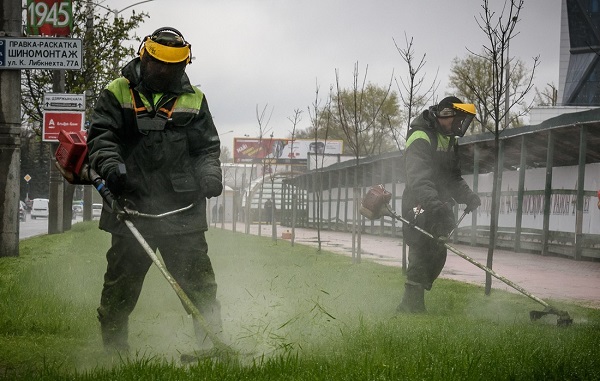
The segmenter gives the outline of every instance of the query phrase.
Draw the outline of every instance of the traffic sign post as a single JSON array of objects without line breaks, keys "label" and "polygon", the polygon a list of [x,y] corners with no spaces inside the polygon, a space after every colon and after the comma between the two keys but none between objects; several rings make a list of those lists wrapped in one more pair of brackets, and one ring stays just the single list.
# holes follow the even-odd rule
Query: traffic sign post
[{"label": "traffic sign post", "polygon": [[80,111],[43,111],[43,127],[42,140],[45,142],[57,142],[60,131],[75,132],[83,130],[84,124],[84,117],[85,113]]},{"label": "traffic sign post", "polygon": [[27,173],[24,177],[24,179],[26,182],[26,195],[25,200],[27,207],[31,206],[28,204],[30,200],[29,197],[29,182],[31,181],[32,177],[28,174]]}]

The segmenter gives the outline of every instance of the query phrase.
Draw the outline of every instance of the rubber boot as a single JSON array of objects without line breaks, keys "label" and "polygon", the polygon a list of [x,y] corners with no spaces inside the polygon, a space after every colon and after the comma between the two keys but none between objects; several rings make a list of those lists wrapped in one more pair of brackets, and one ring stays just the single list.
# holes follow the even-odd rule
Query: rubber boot
[{"label": "rubber boot", "polygon": [[113,319],[107,318],[103,312],[102,308],[98,308],[98,318],[101,328],[101,333],[104,347],[107,352],[125,352],[129,351],[128,338],[128,319]]},{"label": "rubber boot", "polygon": [[106,323],[101,322],[101,331],[103,343],[104,347],[107,352],[129,352],[128,337],[128,326],[126,322],[124,324]]},{"label": "rubber boot", "polygon": [[396,311],[400,313],[423,313],[427,312],[425,307],[424,296],[424,288],[420,284],[406,283],[405,286],[405,291],[401,302],[397,307]]}]

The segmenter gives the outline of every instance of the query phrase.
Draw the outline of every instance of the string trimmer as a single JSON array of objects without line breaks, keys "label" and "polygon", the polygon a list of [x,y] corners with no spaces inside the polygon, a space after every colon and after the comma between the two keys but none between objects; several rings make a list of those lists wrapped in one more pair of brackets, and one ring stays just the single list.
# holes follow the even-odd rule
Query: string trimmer
[{"label": "string trimmer", "polygon": [[[557,326],[568,326],[572,324],[573,320],[567,312],[558,309],[550,305],[545,301],[534,295],[518,285],[484,265],[478,262],[456,248],[446,242],[446,237],[435,237],[430,233],[406,219],[396,213],[388,204],[391,199],[391,193],[387,192],[382,185],[376,185],[371,188],[364,198],[361,205],[360,212],[365,218],[374,219],[389,216],[406,224],[442,245],[452,252],[476,266],[507,285],[545,307],[543,311],[529,311],[530,318],[533,322],[548,314],[558,315]],[[462,214],[461,221],[467,213],[466,212]]]},{"label": "string trimmer", "polygon": [[224,343],[208,324],[206,320],[164,265],[140,233],[131,220],[134,217],[160,218],[184,211],[194,206],[194,204],[180,209],[157,215],[141,213],[121,205],[105,185],[102,179],[87,163],[87,147],[84,132],[68,133],[61,131],[59,138],[60,144],[55,155],[57,160],[56,166],[67,181],[74,184],[91,184],[118,215],[119,219],[124,222],[133,235],[174,290],[181,301],[187,313],[191,315],[214,345],[212,350],[201,352],[196,352],[192,355],[182,355],[182,361],[189,361],[201,357],[211,357],[239,353]]}]

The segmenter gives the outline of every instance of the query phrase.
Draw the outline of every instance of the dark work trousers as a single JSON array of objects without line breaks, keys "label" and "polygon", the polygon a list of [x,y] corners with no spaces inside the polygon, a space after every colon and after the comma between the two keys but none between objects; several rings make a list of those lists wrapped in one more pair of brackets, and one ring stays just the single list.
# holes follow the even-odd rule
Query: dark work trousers
[{"label": "dark work trousers", "polygon": [[[152,260],[135,238],[112,235],[112,245],[107,254],[107,266],[98,314],[104,336],[106,332],[112,332],[116,340],[126,340],[128,319],[138,300],[145,276],[152,264]],[[210,324],[220,325],[220,307],[216,298],[217,286],[211,262],[207,254],[208,248],[203,231],[190,234],[153,237],[146,240],[153,250],[159,250],[166,267],[184,291]],[[103,337],[107,341],[110,337]]]},{"label": "dark work trousers", "polygon": [[419,284],[426,290],[430,290],[434,282],[440,274],[445,264],[447,256],[447,251],[446,247],[427,237],[424,236],[415,241],[409,248],[407,275],[407,279],[408,283]]}]

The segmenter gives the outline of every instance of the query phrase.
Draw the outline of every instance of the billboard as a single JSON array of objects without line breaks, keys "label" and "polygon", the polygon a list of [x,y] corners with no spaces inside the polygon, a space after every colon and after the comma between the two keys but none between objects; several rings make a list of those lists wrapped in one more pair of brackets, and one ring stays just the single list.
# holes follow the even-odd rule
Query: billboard
[{"label": "billboard", "polygon": [[266,161],[271,164],[284,164],[293,163],[298,164],[306,161],[308,157],[309,152],[320,154],[342,154],[343,150],[343,140],[322,140],[306,139],[270,138],[234,138],[234,144],[233,157],[235,163],[263,163]]},{"label": "billboard", "polygon": [[42,141],[47,142],[57,142],[60,131],[63,130],[69,132],[75,132],[83,130],[85,116],[85,112],[79,111],[43,111],[43,126]]},{"label": "billboard", "polygon": [[69,36],[73,28],[73,17],[71,0],[27,0],[27,23],[26,21],[27,34],[32,35],[59,36]]}]

